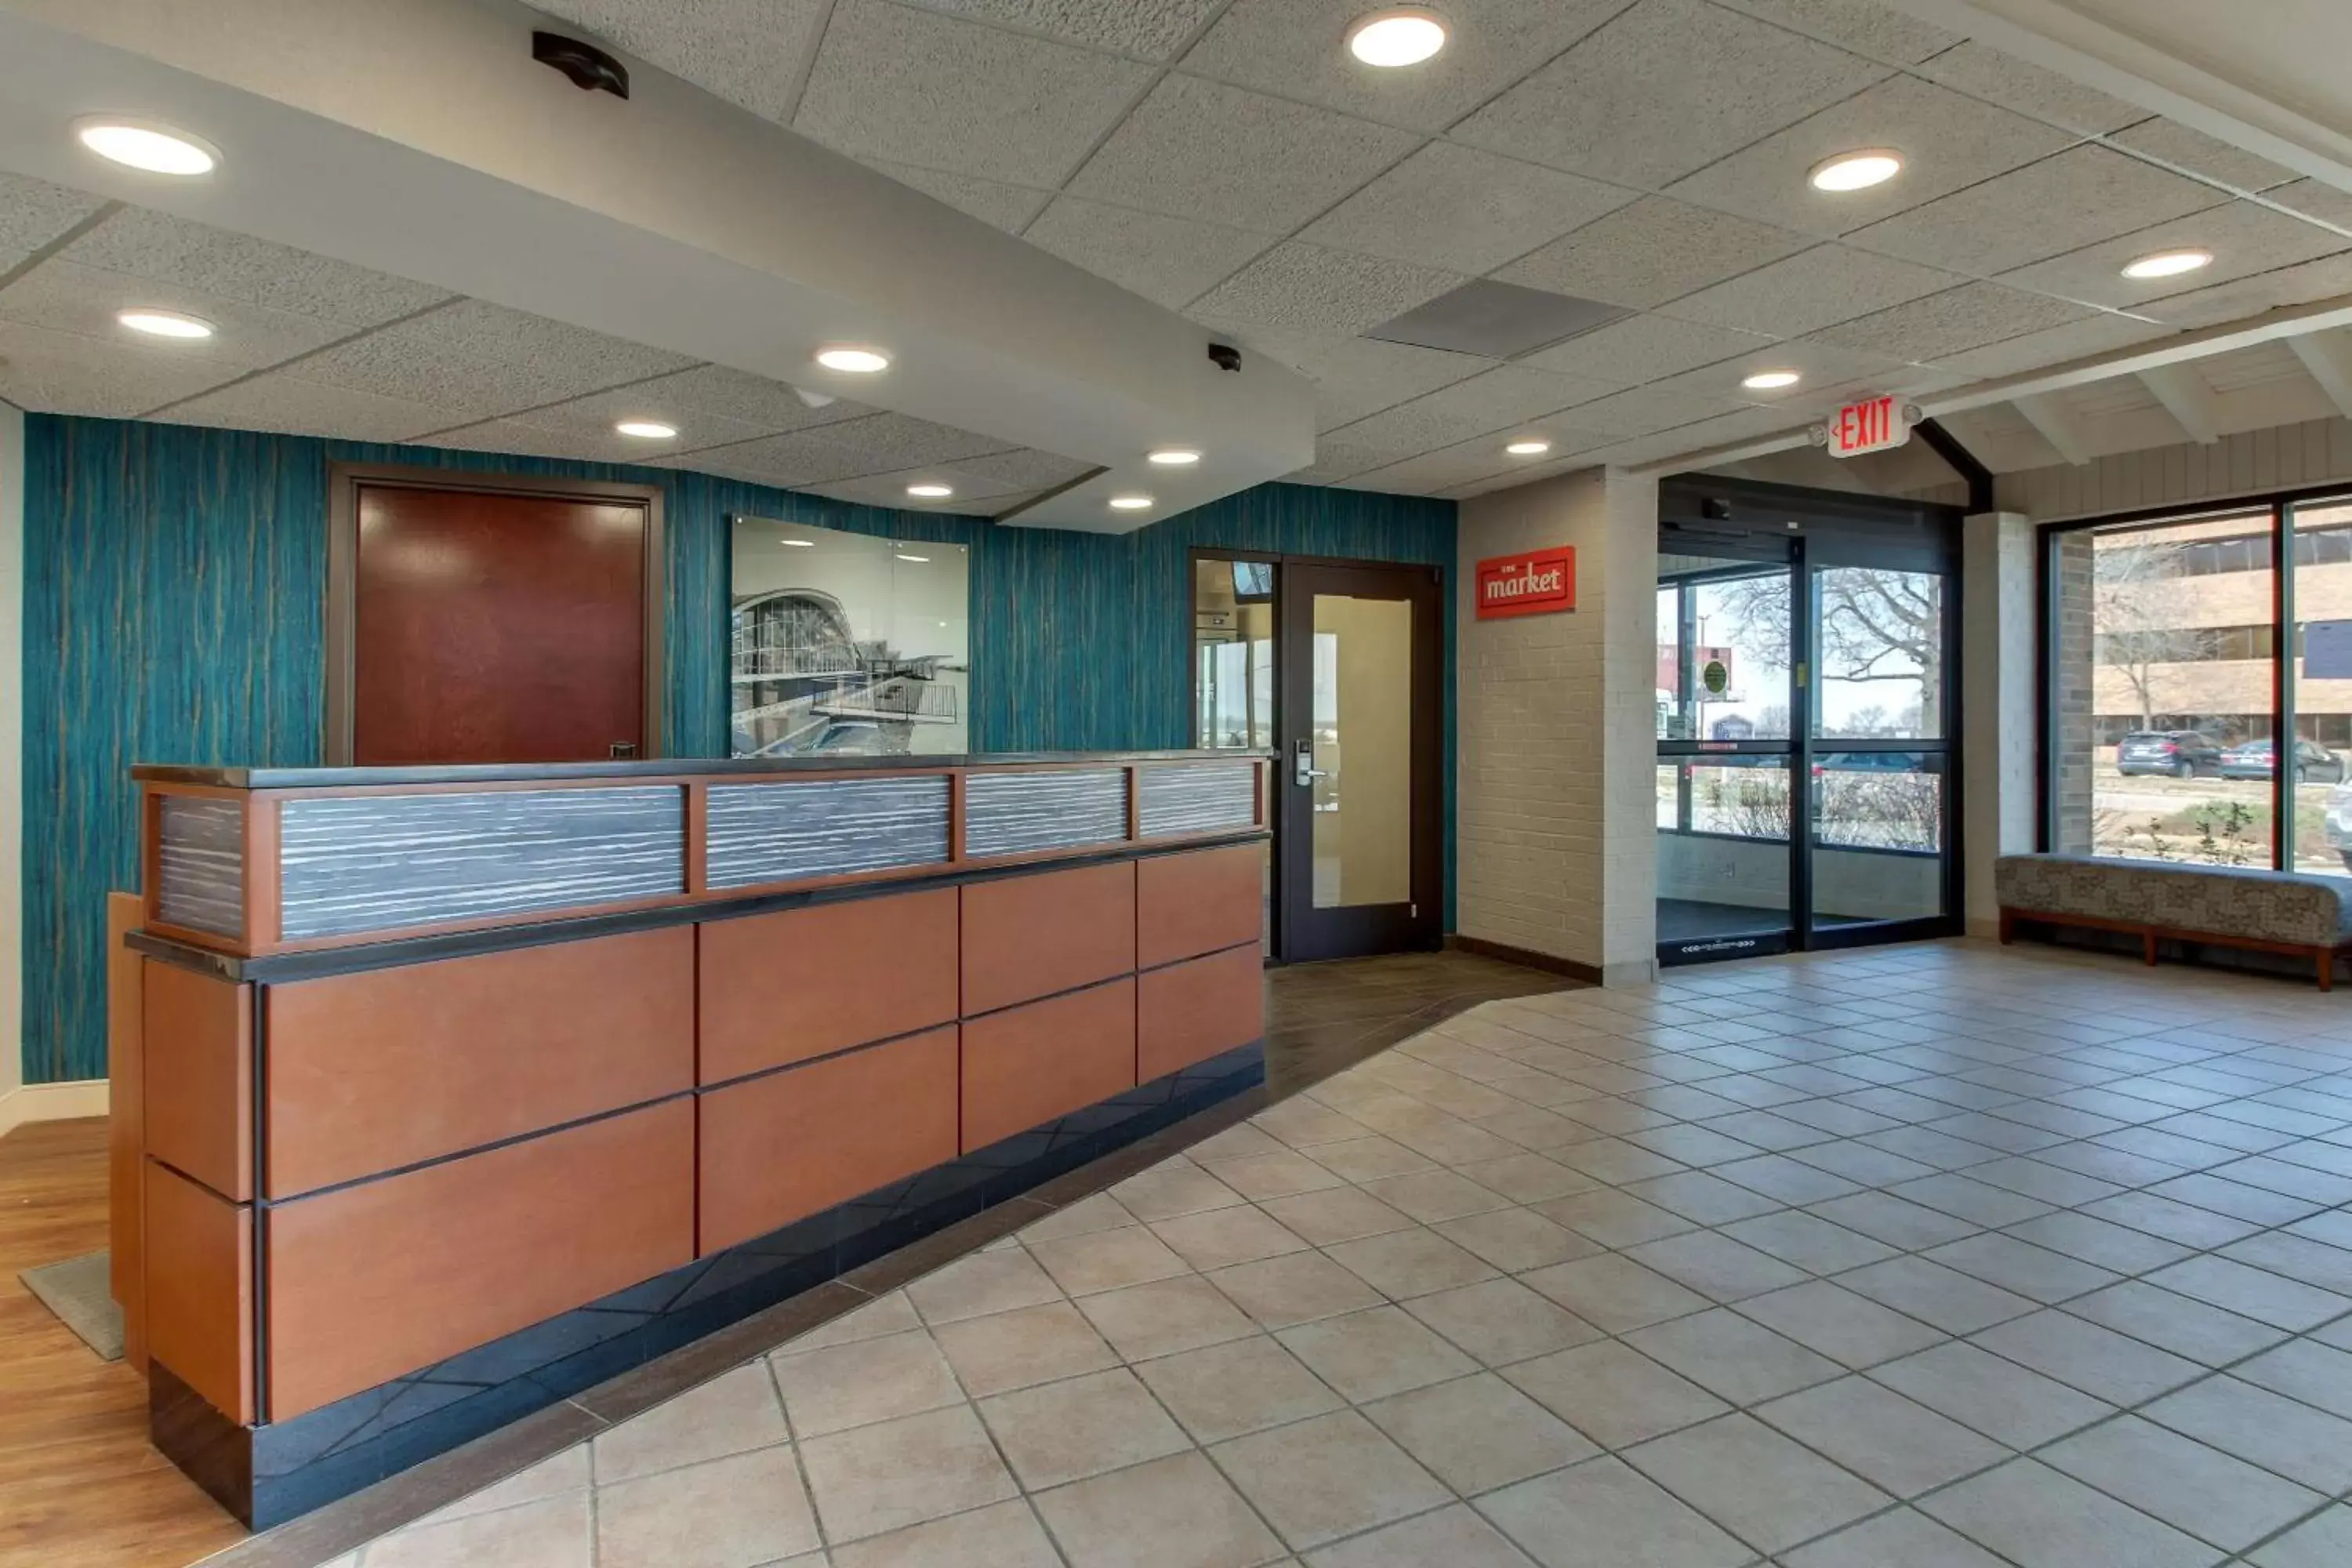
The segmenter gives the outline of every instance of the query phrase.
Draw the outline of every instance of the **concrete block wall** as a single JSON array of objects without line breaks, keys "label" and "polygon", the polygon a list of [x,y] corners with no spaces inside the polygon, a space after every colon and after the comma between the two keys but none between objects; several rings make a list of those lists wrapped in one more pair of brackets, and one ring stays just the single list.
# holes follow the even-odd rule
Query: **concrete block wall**
[{"label": "concrete block wall", "polygon": [[[1636,983],[1654,977],[1654,728],[1656,482],[1616,471],[1592,470],[1471,500],[1461,505],[1457,582],[1457,930],[1462,935],[1564,960],[1613,983]],[[1475,563],[1483,559],[1567,544],[1578,550],[1575,611],[1480,622],[1475,617]]]}]

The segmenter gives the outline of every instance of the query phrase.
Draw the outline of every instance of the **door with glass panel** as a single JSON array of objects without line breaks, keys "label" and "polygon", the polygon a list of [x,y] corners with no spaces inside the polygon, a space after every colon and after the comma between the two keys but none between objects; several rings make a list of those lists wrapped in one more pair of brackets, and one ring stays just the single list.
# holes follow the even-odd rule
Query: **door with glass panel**
[{"label": "door with glass panel", "polygon": [[1660,962],[1677,963],[1946,933],[1958,928],[1949,731],[1954,522],[1941,517],[1853,515],[1853,505],[1807,507],[1802,492],[1772,495],[1767,528],[1662,527],[1657,586],[1657,917]]},{"label": "door with glass panel", "polygon": [[1277,731],[1279,952],[1288,961],[1312,960],[1435,946],[1441,931],[1442,635],[1438,574],[1432,568],[1292,562],[1282,564],[1276,631]]}]

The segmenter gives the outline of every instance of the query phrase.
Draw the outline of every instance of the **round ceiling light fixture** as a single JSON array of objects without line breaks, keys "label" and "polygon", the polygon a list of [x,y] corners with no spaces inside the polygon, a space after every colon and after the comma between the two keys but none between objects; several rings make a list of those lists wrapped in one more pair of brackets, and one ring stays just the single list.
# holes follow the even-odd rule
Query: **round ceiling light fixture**
[{"label": "round ceiling light fixture", "polygon": [[1536,437],[1529,437],[1510,441],[1505,448],[1507,454],[1518,457],[1530,457],[1542,455],[1551,449],[1550,440]]},{"label": "round ceiling light fixture", "polygon": [[646,419],[625,419],[616,423],[614,428],[618,434],[638,439],[657,440],[674,439],[678,434],[677,427],[662,422]]},{"label": "round ceiling light fixture", "polygon": [[1448,40],[1448,29],[1444,19],[1432,11],[1417,7],[1384,9],[1359,18],[1349,29],[1346,43],[1353,58],[1365,64],[1382,68],[1397,68],[1423,63],[1443,51]]},{"label": "round ceiling light fixture", "polygon": [[1886,149],[1867,149],[1839,154],[1813,167],[1809,176],[1810,184],[1818,190],[1832,194],[1845,194],[1874,187],[1895,178],[1905,165],[1901,154]]},{"label": "round ceiling light fixture", "polygon": [[925,563],[929,562],[929,557],[923,555],[900,552],[895,553],[895,558],[900,561],[917,563]]},{"label": "round ceiling light fixture", "polygon": [[1766,370],[1750,374],[1744,378],[1741,384],[1744,388],[1753,391],[1778,391],[1795,385],[1802,379],[1798,372],[1787,370]]},{"label": "round ceiling light fixture", "polygon": [[816,363],[828,369],[846,374],[877,374],[888,368],[891,361],[887,354],[874,348],[851,345],[836,345],[823,349],[816,355]]},{"label": "round ceiling light fixture", "polygon": [[1148,495],[1137,493],[1115,495],[1109,498],[1108,504],[1112,509],[1123,510],[1133,510],[1148,509],[1153,504],[1153,499]]},{"label": "round ceiling light fixture", "polygon": [[938,500],[951,497],[954,493],[952,487],[942,483],[922,482],[908,485],[906,492],[909,497],[925,500]]},{"label": "round ceiling light fixture", "polygon": [[1164,467],[1187,467],[1198,464],[1202,455],[1198,449],[1187,447],[1167,447],[1151,450],[1148,455],[1148,460],[1153,465]]},{"label": "round ceiling light fixture", "polygon": [[78,120],[73,126],[76,138],[89,151],[111,162],[143,172],[179,177],[194,177],[210,173],[221,160],[218,150],[200,139],[167,125],[103,115]]},{"label": "round ceiling light fixture", "polygon": [[795,538],[781,538],[775,542],[782,545],[792,547],[812,548],[816,547],[817,542],[813,540]]},{"label": "round ceiling light fixture", "polygon": [[2155,253],[2134,259],[2122,269],[2123,277],[2135,280],[2149,280],[2171,278],[2200,270],[2212,264],[2215,258],[2212,252],[2200,248],[2185,248]]},{"label": "round ceiling light fixture", "polygon": [[215,330],[212,323],[199,318],[174,311],[147,308],[132,308],[118,312],[117,321],[121,326],[148,335],[184,340],[200,340],[214,337]]}]

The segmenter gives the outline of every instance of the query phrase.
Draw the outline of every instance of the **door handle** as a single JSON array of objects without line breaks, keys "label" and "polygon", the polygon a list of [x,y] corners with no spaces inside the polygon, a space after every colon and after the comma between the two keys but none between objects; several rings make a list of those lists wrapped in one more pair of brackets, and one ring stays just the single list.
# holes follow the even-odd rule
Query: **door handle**
[{"label": "door handle", "polygon": [[1295,784],[1299,786],[1309,786],[1314,779],[1328,776],[1328,771],[1313,767],[1313,744],[1311,740],[1303,739],[1295,742]]},{"label": "door handle", "polygon": [[610,756],[614,760],[634,759],[637,754],[637,745],[634,742],[616,742],[610,744]]}]

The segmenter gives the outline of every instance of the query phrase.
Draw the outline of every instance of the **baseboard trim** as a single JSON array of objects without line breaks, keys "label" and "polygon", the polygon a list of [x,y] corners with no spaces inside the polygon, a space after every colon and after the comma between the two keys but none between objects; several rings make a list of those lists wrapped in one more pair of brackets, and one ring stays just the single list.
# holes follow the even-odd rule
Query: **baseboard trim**
[{"label": "baseboard trim", "polygon": [[109,1083],[105,1079],[24,1085],[0,1094],[0,1134],[29,1122],[104,1116],[109,1113]]},{"label": "baseboard trim", "polygon": [[1446,938],[1447,945],[1457,950],[1561,975],[1597,987],[1604,983],[1604,972],[1599,967],[1576,961],[1480,938],[1454,933]]}]

